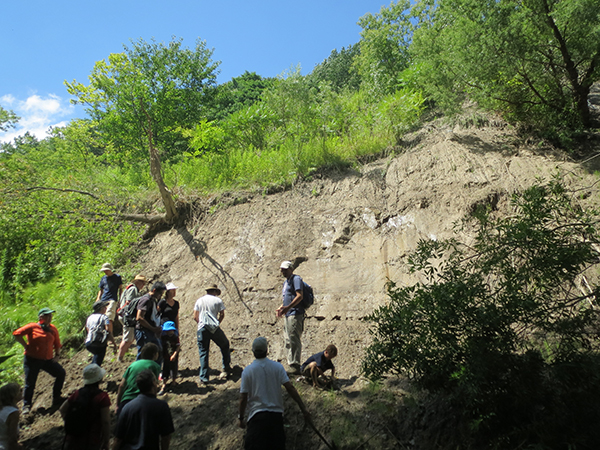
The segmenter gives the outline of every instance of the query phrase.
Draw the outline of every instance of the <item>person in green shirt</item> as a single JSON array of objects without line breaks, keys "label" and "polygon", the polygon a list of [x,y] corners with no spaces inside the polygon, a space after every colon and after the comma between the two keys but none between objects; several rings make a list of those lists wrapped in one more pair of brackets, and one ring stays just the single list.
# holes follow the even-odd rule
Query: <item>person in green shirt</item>
[{"label": "person in green shirt", "polygon": [[157,345],[153,343],[147,343],[141,350],[140,359],[134,362],[128,367],[123,376],[118,389],[116,404],[117,405],[116,414],[118,416],[125,405],[138,396],[140,392],[136,383],[136,378],[139,373],[147,369],[153,372],[158,380],[161,368],[157,361],[159,354],[159,349]]}]

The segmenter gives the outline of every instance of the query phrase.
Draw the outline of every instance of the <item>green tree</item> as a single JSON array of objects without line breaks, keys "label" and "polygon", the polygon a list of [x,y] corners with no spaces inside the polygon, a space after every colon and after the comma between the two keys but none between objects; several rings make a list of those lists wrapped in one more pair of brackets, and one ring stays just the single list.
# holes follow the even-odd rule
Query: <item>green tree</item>
[{"label": "green tree", "polygon": [[19,119],[20,119],[13,111],[4,109],[1,105],[0,108],[0,132],[3,132],[15,126]]},{"label": "green tree", "polygon": [[537,122],[545,126],[574,128],[591,124],[588,98],[591,85],[600,78],[600,3],[595,0],[501,0],[492,2],[468,0],[423,0],[414,9],[420,23],[415,32],[411,49],[415,61],[421,66],[423,79],[430,95],[443,107],[450,109],[459,105],[466,95],[484,106],[504,112],[508,118],[533,124]]},{"label": "green tree", "polygon": [[254,103],[260,100],[264,91],[270,88],[276,83],[276,79],[272,78],[264,78],[254,72],[245,71],[242,75],[233,78],[229,81],[216,87],[213,100],[210,105],[207,114],[208,120],[224,120],[227,116],[250,106]]},{"label": "green tree", "polygon": [[[597,320],[596,305],[600,287],[580,282],[586,271],[600,262],[598,220],[598,211],[584,210],[558,179],[546,185],[536,185],[512,197],[513,213],[505,218],[481,206],[466,223],[475,227],[475,240],[470,246],[455,239],[419,242],[417,250],[409,259],[410,270],[424,274],[425,280],[412,286],[389,285],[390,303],[377,309],[368,319],[373,321],[373,344],[368,348],[363,367],[368,376],[377,377],[389,372],[405,374],[432,391],[451,392],[466,409],[470,420],[480,420],[491,430],[510,424],[523,430],[542,432],[534,429],[544,420],[543,429],[555,438],[554,431],[571,427],[569,439],[576,439],[577,432],[589,438],[588,422],[598,419],[597,407],[587,408],[600,397],[597,374],[585,381],[585,388],[578,385],[582,374],[593,367],[597,368],[598,348],[593,328]],[[579,395],[580,389],[588,391],[588,400],[583,401]],[[542,417],[538,414],[541,407],[547,411]]]},{"label": "green tree", "polygon": [[160,152],[168,159],[188,149],[188,143],[180,130],[192,128],[203,118],[211,89],[215,82],[218,63],[211,61],[212,51],[207,49],[203,41],[198,40],[195,49],[182,48],[182,40],[173,40],[168,44],[140,41],[133,42],[131,48],[125,47],[125,53],[109,55],[108,60],[97,61],[90,77],[89,87],[77,82],[65,83],[70,94],[76,97],[75,103],[87,104],[87,110],[109,148],[113,150],[112,158],[122,163],[150,157],[150,171],[159,189],[166,211],[163,219],[170,223],[176,219],[178,214],[174,199],[163,179]]},{"label": "green tree", "polygon": [[341,92],[345,90],[356,91],[359,89],[361,81],[360,77],[353,65],[360,52],[360,44],[356,43],[347,48],[343,47],[339,52],[335,48],[328,58],[316,66],[307,78],[316,84],[324,82],[330,84],[333,89],[337,92]]},{"label": "green tree", "polygon": [[400,84],[399,75],[408,66],[409,58],[408,48],[411,42],[413,28],[408,15],[410,4],[409,0],[400,0],[396,3],[392,2],[389,7],[382,7],[378,14],[369,13],[359,19],[358,23],[362,28],[360,44],[360,52],[356,57],[354,63],[363,83],[363,87],[378,95],[392,94]]}]

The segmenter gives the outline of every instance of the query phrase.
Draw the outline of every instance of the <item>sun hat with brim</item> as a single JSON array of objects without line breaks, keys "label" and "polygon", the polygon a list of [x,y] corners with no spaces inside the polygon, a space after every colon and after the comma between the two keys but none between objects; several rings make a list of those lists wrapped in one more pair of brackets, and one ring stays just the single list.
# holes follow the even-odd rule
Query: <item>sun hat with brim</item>
[{"label": "sun hat with brim", "polygon": [[114,271],[113,266],[109,263],[104,263],[101,268],[100,271],[108,271],[106,270]]},{"label": "sun hat with brim", "polygon": [[101,381],[106,373],[106,370],[102,368],[96,364],[90,364],[83,369],[83,375],[84,385],[94,384]]},{"label": "sun hat with brim", "polygon": [[174,283],[170,282],[166,284],[166,290],[174,290],[179,288],[174,284]]},{"label": "sun hat with brim", "polygon": [[216,284],[206,285],[205,289],[207,292],[211,290],[217,291],[217,295],[219,295],[221,294],[221,290],[218,288]]},{"label": "sun hat with brim", "polygon": [[257,337],[253,342],[252,347],[252,351],[262,353],[267,351],[268,349],[268,342],[266,338],[264,337]]},{"label": "sun hat with brim", "polygon": [[101,301],[96,301],[92,306],[93,311],[96,312],[100,311],[103,307],[108,305],[108,302],[99,300]]},{"label": "sun hat with brim", "polygon": [[288,269],[293,267],[293,263],[290,261],[283,261],[280,266],[280,269]]},{"label": "sun hat with brim", "polygon": [[50,314],[55,313],[55,310],[53,310],[47,307],[43,307],[45,308],[40,309],[38,313],[38,316]]},{"label": "sun hat with brim", "polygon": [[140,274],[139,274],[135,276],[134,281],[141,281],[145,282],[147,281],[146,277]]}]

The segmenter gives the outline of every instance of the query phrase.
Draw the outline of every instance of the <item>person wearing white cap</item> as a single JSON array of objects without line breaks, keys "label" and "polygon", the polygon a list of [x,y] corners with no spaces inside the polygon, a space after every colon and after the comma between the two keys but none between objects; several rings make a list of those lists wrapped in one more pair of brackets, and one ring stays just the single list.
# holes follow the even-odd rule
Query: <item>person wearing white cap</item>
[{"label": "person wearing white cap", "polygon": [[[280,450],[285,449],[285,436],[283,420],[284,406],[281,386],[283,385],[287,392],[300,408],[307,422],[312,423],[311,417],[298,392],[291,382],[283,366],[279,363],[267,358],[268,350],[267,338],[259,337],[253,341],[252,348],[255,359],[250,365],[243,369],[241,380],[238,422],[239,428],[246,428],[245,443],[244,450],[260,450],[266,448]],[[244,419],[248,408],[248,419]]]},{"label": "person wearing white cap", "polygon": [[292,373],[296,374],[300,373],[302,346],[301,337],[303,332],[304,326],[305,311],[301,304],[303,297],[303,283],[301,277],[293,273],[294,269],[292,261],[283,261],[280,266],[280,271],[285,280],[282,292],[283,301],[281,306],[276,311],[277,317],[284,317],[284,327],[285,347],[288,351],[287,358]]},{"label": "person wearing white cap", "polygon": [[107,393],[101,390],[99,386],[107,371],[96,364],[90,364],[83,369],[83,379],[84,387],[76,391],[62,404],[59,411],[65,423],[65,450],[108,450],[110,438],[110,399]]},{"label": "person wearing white cap", "polygon": [[179,312],[180,306],[179,302],[175,300],[176,292],[178,288],[174,283],[170,282],[166,284],[166,290],[165,297],[158,302],[157,309],[160,316],[160,321],[162,326],[166,322],[170,321],[174,322],[177,329],[179,330]]},{"label": "person wearing white cap", "polygon": [[97,296],[96,301],[101,301],[108,302],[108,306],[106,314],[110,321],[111,331],[112,333],[112,326],[114,321],[117,308],[117,304],[120,298],[123,288],[122,276],[114,272],[113,266],[109,263],[104,263],[99,271],[104,272],[104,273],[99,284],[99,290]]}]

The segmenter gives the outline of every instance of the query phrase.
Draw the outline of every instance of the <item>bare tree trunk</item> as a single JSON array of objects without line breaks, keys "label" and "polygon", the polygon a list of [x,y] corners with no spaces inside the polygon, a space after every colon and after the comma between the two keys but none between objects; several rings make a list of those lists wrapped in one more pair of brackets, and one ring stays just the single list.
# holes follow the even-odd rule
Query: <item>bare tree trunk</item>
[{"label": "bare tree trunk", "polygon": [[163,181],[160,157],[157,149],[154,144],[152,129],[152,122],[142,103],[142,109],[146,115],[148,124],[146,134],[147,132],[150,161],[150,171],[152,176],[158,187],[165,209],[165,221],[170,224],[177,220],[178,214],[174,200],[171,192]]},{"label": "bare tree trunk", "polygon": [[588,100],[591,84],[591,75],[594,71],[597,60],[600,53],[595,55],[590,63],[590,67],[583,78],[580,79],[578,70],[567,47],[566,40],[556,24],[551,14],[547,0],[543,0],[542,5],[544,10],[546,21],[558,43],[569,81],[573,90],[573,95],[577,110],[582,123],[586,127],[591,126],[591,119]]}]

